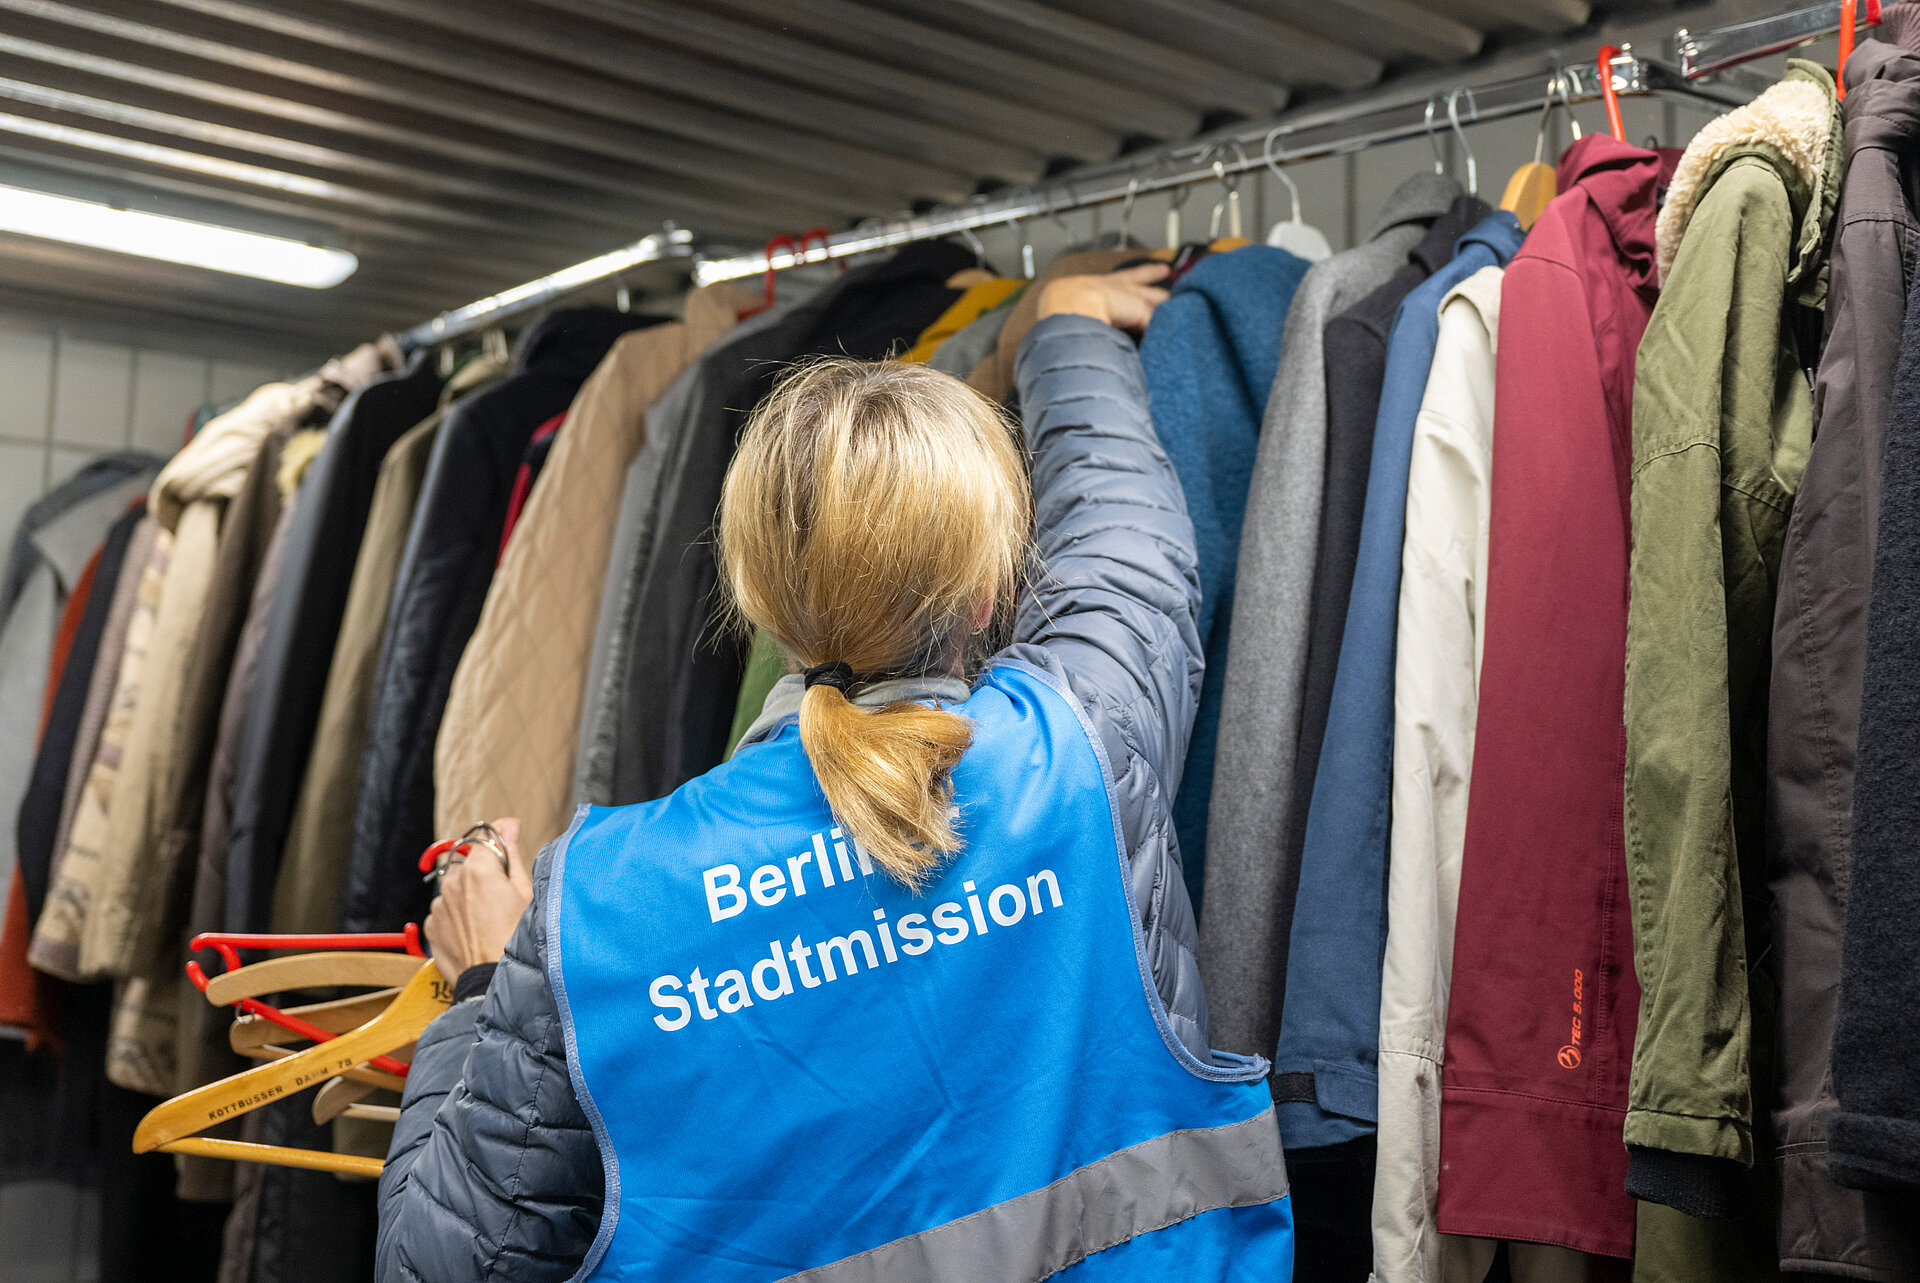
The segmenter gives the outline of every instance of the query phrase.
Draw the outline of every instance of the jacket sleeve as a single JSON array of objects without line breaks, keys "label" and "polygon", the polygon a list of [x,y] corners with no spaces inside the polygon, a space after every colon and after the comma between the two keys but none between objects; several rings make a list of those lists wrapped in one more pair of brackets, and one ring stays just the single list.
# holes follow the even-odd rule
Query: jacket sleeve
[{"label": "jacket sleeve", "polygon": [[1811,429],[1811,395],[1782,329],[1793,222],[1784,185],[1772,167],[1756,158],[1736,160],[1718,177],[1692,217],[1638,353],[1633,420],[1632,549],[1626,684],[1625,828],[1637,971],[1642,993],[1624,1136],[1630,1148],[1629,1193],[1697,1215],[1724,1215],[1736,1195],[1739,1170],[1754,1162],[1748,931],[1767,927],[1758,797],[1743,797],[1735,763],[1763,751],[1765,698],[1775,582],[1791,499]]},{"label": "jacket sleeve", "polygon": [[1004,654],[1050,672],[1078,698],[1107,757],[1146,954],[1158,994],[1177,1037],[1199,1058],[1209,1059],[1206,1005],[1197,963],[1197,927],[1181,871],[1170,811],[1196,710],[1203,666],[1196,621],[1200,594],[1195,537],[1180,484],[1153,431],[1143,370],[1132,342],[1118,331],[1089,317],[1061,315],[1039,321],[1021,345],[1015,371],[1033,465],[1039,567],[1016,621],[1015,642]]},{"label": "jacket sleeve", "polygon": [[605,1179],[594,1135],[572,1089],[559,1013],[546,973],[544,916],[550,863],[543,853],[534,872],[534,896],[485,995],[459,1003],[430,1024],[417,1047],[379,1194],[378,1278],[384,1283],[558,1282],[574,1275],[598,1231]]},{"label": "jacket sleeve", "polygon": [[1195,537],[1179,482],[1153,431],[1143,369],[1132,341],[1108,324],[1086,317],[1061,314],[1038,322],[1019,349],[1016,377],[1028,446],[1032,452],[1038,568],[1016,622],[1015,645],[1044,649],[1088,708],[1106,713],[1127,729],[1128,747],[1142,756],[1170,798],[1176,790],[1198,699],[1204,663],[1196,623],[1200,591]]}]

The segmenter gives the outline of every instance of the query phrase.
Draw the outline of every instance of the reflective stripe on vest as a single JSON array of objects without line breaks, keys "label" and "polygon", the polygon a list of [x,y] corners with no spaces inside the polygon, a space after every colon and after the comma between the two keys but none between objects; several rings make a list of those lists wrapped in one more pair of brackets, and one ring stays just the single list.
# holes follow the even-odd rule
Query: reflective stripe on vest
[{"label": "reflective stripe on vest", "polygon": [[562,1014],[575,1089],[596,1130],[607,1175],[605,1214],[580,1278],[732,1281],[1040,1280],[1065,1270],[1094,1279],[1163,1278],[1175,1251],[1183,1278],[1290,1276],[1293,1237],[1277,1129],[1258,1065],[1202,1063],[1173,1037],[1145,961],[1104,760],[1075,703],[1039,671],[1010,663],[989,670],[960,709],[974,724],[974,743],[953,775],[965,848],[918,897],[876,872],[833,822],[792,725],[657,803],[582,811],[552,857],[547,962]]}]

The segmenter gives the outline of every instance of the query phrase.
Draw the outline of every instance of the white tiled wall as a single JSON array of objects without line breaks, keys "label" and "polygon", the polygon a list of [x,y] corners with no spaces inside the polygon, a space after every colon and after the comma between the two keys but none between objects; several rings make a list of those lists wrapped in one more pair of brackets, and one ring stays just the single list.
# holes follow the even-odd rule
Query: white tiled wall
[{"label": "white tiled wall", "polygon": [[24,318],[0,317],[0,546],[10,539],[24,508],[90,460],[104,453],[135,447],[166,457],[178,449],[193,415],[204,403],[231,404],[263,382],[295,376],[318,363],[251,355],[234,360],[219,352],[183,352],[102,339]]}]

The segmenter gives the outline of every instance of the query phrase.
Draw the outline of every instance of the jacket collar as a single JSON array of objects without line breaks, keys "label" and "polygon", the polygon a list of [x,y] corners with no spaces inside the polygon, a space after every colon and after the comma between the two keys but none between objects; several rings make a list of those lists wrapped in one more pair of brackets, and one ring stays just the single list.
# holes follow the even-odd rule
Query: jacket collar
[{"label": "jacket collar", "polygon": [[101,546],[105,530],[139,498],[145,490],[148,474],[143,472],[131,476],[84,499],[34,531],[31,538],[36,551],[53,570],[63,592],[72,590],[95,550]]},{"label": "jacket collar", "polygon": [[[1861,43],[1846,65],[1847,97],[1843,105],[1844,131],[1844,164],[1851,165],[1854,156],[1863,149],[1908,150],[1920,139],[1920,20],[1907,24],[1912,28],[1911,43],[1874,40]],[[1909,6],[1888,6],[1887,15],[1903,11]]]},{"label": "jacket collar", "polygon": [[1492,211],[1476,197],[1461,194],[1456,196],[1410,253],[1409,260],[1421,266],[1426,276],[1430,276],[1451,261],[1459,241]]},{"label": "jacket collar", "polygon": [[1556,170],[1558,189],[1564,194],[1578,184],[1590,207],[1606,226],[1621,264],[1626,268],[1636,290],[1650,296],[1655,290],[1655,220],[1659,188],[1672,171],[1678,153],[1654,151],[1632,145],[1603,133],[1593,133],[1573,143],[1561,157]]},{"label": "jacket collar", "polygon": [[1481,219],[1458,239],[1452,257],[1457,257],[1470,243],[1487,246],[1498,262],[1505,263],[1517,252],[1523,242],[1525,234],[1513,213],[1497,209]]},{"label": "jacket collar", "polygon": [[[1799,283],[1809,267],[1825,259],[1819,252],[1837,197],[1839,130],[1832,79],[1823,66],[1794,58],[1782,79],[1751,102],[1712,121],[1695,135],[1679,164],[1658,221],[1657,246],[1660,281],[1665,282],[1694,209],[1726,167],[1741,156],[1759,156],[1773,165],[1786,185],[1800,231],[1788,280]],[[1817,302],[1802,289],[1802,302]]]},{"label": "jacket collar", "polygon": [[571,374],[584,382],[620,334],[655,322],[659,319],[623,313],[601,306],[569,308],[549,313],[523,333],[515,347],[509,372],[516,375],[534,370],[557,375]]},{"label": "jacket collar", "polygon": [[[966,681],[953,677],[923,676],[884,680],[855,688],[850,698],[856,706],[869,710],[900,701],[934,700],[947,704],[962,703],[970,696],[971,688]],[[760,713],[739,741],[740,748],[770,737],[787,722],[797,718],[805,687],[801,674],[787,674],[778,680],[766,698]]]},{"label": "jacket collar", "polygon": [[1422,172],[1405,179],[1389,197],[1369,235],[1370,240],[1377,239],[1394,228],[1410,223],[1430,223],[1444,214],[1452,203],[1463,194],[1457,182],[1448,176]]}]

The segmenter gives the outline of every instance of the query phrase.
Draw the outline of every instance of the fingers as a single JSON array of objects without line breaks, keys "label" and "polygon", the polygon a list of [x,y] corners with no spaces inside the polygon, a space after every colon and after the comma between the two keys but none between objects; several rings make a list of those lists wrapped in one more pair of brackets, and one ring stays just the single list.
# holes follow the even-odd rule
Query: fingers
[{"label": "fingers", "polygon": [[1110,274],[1110,279],[1141,284],[1148,284],[1165,278],[1171,271],[1170,264],[1155,261],[1136,265]]},{"label": "fingers", "polygon": [[523,863],[523,857],[519,846],[520,834],[520,821],[515,817],[506,817],[492,821],[492,826],[501,838],[515,864]]}]

